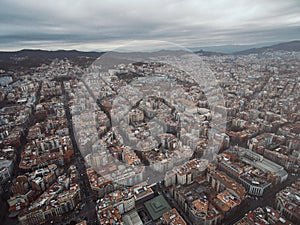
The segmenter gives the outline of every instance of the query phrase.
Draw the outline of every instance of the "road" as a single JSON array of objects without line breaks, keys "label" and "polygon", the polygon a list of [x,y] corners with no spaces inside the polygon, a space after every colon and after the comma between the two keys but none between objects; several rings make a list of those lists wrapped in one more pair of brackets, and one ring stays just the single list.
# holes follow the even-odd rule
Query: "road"
[{"label": "road", "polygon": [[[242,218],[243,216],[251,210],[253,211],[255,209],[259,207],[271,206],[271,207],[275,208],[274,202],[275,200],[276,193],[295,182],[299,177],[300,179],[300,175],[299,174],[294,176],[290,175],[286,181],[274,187],[266,192],[263,197],[258,197],[257,199],[248,197],[250,198],[245,199],[243,203],[239,206],[239,210],[234,213],[233,215],[229,215],[228,218],[225,217],[222,222],[223,225],[232,225]],[[158,191],[162,191],[161,192],[170,205],[172,207],[176,208],[182,217],[186,220],[188,224],[191,224],[188,219],[186,215],[178,205],[175,200],[171,197],[170,196],[166,189],[163,185],[159,185],[159,187],[156,187]]]},{"label": "road", "polygon": [[253,199],[249,199],[251,198],[244,200],[247,201],[243,204],[248,207],[241,207],[233,216],[232,214],[230,218],[226,218],[222,221],[224,225],[231,225],[235,223],[240,219],[248,212],[252,209],[252,211],[258,207],[261,207],[270,206],[274,208],[274,204],[276,193],[283,189],[287,186],[289,186],[297,180],[300,176],[298,175],[295,176],[289,175],[286,181],[274,187],[266,192],[263,197],[258,197],[258,199],[257,200]]},{"label": "road", "polygon": [[74,151],[74,156],[73,164],[75,164],[79,173],[80,178],[79,186],[80,184],[81,191],[82,203],[85,203],[84,211],[83,209],[80,213],[80,217],[86,218],[89,224],[97,224],[96,219],[96,214],[95,203],[96,202],[92,201],[93,193],[90,186],[88,177],[86,172],[86,168],[84,163],[84,159],[78,147],[77,143],[75,139],[72,121],[72,116],[70,112],[70,110],[68,106],[69,98],[64,86],[63,81],[61,81],[62,91],[62,92],[64,99],[64,104],[66,115],[68,122],[69,133],[73,147]]},{"label": "road", "polygon": [[158,184],[157,189],[161,191],[162,195],[163,195],[171,207],[176,209],[183,218],[188,224],[192,224],[186,214],[177,203],[170,195],[168,192],[167,188],[165,188],[165,186],[160,184],[159,182]]},{"label": "road", "polygon": [[[21,147],[16,149],[17,153],[16,161],[14,162],[14,166],[12,174],[10,181],[6,183],[5,187],[3,188],[5,192],[1,195],[0,200],[0,224],[11,225],[15,225],[19,224],[17,218],[9,218],[9,213],[8,211],[9,207],[7,201],[10,197],[12,195],[11,190],[12,183],[11,180],[12,180],[18,176],[24,174],[24,170],[23,172],[19,167],[19,165],[21,158],[21,153],[22,153],[27,142],[26,138],[28,133],[29,128],[36,122],[34,118],[35,111],[35,107],[32,112],[32,115],[30,119],[28,124],[24,126],[24,135],[21,140]],[[35,105],[39,103],[41,94],[42,81],[38,81],[38,89],[36,94]]]}]

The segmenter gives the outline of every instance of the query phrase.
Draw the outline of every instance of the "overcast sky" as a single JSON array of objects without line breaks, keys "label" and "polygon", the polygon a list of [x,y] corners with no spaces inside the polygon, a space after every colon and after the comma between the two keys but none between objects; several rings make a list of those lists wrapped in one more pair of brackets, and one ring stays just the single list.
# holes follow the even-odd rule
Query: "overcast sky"
[{"label": "overcast sky", "polygon": [[157,40],[168,41],[186,47],[191,47],[232,44],[249,44],[267,42],[278,42],[300,39],[300,0],[151,0],[147,1],[141,0],[48,0],[0,0],[0,50],[16,50],[26,48],[59,49],[100,50],[110,50],[134,40]]}]

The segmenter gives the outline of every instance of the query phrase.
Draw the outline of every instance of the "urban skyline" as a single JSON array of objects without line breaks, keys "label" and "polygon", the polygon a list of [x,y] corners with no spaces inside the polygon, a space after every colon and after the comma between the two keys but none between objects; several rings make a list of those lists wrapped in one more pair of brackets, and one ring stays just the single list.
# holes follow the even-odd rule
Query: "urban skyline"
[{"label": "urban skyline", "polygon": [[213,0],[209,1],[183,0],[123,1],[119,0],[37,1],[0,0],[0,225],[247,225],[300,225],[300,0]]}]

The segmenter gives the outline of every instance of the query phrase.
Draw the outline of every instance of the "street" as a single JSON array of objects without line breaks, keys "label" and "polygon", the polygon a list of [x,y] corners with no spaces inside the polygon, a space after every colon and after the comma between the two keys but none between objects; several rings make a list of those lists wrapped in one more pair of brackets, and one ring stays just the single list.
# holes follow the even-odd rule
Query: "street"
[{"label": "street", "polygon": [[240,207],[240,210],[236,213],[228,218],[223,219],[223,224],[226,225],[231,225],[235,223],[243,217],[248,211],[256,209],[257,207],[261,207],[270,206],[274,208],[274,204],[276,193],[283,189],[287,186],[291,185],[294,182],[299,178],[299,174],[295,176],[289,175],[286,181],[274,187],[270,190],[267,191],[262,197],[258,197],[256,201],[256,199],[246,199],[246,206],[248,207]]},{"label": "street", "polygon": [[76,165],[79,175],[80,182],[79,183],[81,190],[82,203],[86,204],[82,211],[80,213],[80,217],[86,218],[89,224],[97,224],[96,219],[96,212],[95,203],[92,199],[93,194],[91,189],[90,186],[88,177],[86,173],[86,168],[84,163],[84,159],[78,147],[77,143],[75,139],[72,121],[72,116],[70,112],[70,110],[68,106],[69,99],[64,86],[63,81],[61,81],[62,91],[62,93],[64,97],[64,104],[66,115],[68,122],[69,133],[72,143],[74,151],[74,159],[73,164]]}]

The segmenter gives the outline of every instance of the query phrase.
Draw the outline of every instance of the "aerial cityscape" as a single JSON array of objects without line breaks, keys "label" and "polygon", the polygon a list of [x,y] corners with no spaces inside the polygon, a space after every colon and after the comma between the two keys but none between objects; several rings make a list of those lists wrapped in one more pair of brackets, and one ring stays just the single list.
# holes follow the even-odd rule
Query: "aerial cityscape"
[{"label": "aerial cityscape", "polygon": [[[197,1],[172,1],[163,3],[167,8],[165,12],[158,7],[156,12],[146,12],[144,18],[139,21],[132,21],[142,15],[140,10],[148,6],[150,11],[160,4],[156,0],[152,4],[129,1],[127,5],[119,1],[114,3],[91,1],[74,3],[68,0],[59,2],[56,8],[47,1],[40,3],[30,0],[27,5],[12,1],[3,1],[1,9],[2,17],[0,52],[0,225],[17,225],[57,224],[66,225],[300,225],[300,42],[299,38],[300,6],[297,1],[290,0],[285,3],[275,0],[272,5],[268,0],[252,3],[246,0],[230,9],[233,1],[213,1],[199,5]],[[205,13],[205,9],[215,10],[215,15],[228,15],[223,22]],[[194,21],[204,20],[208,26],[198,23]],[[80,35],[74,34],[82,30],[84,34]],[[225,9],[218,10],[215,4]],[[265,11],[261,9],[266,6],[270,7]]]}]

